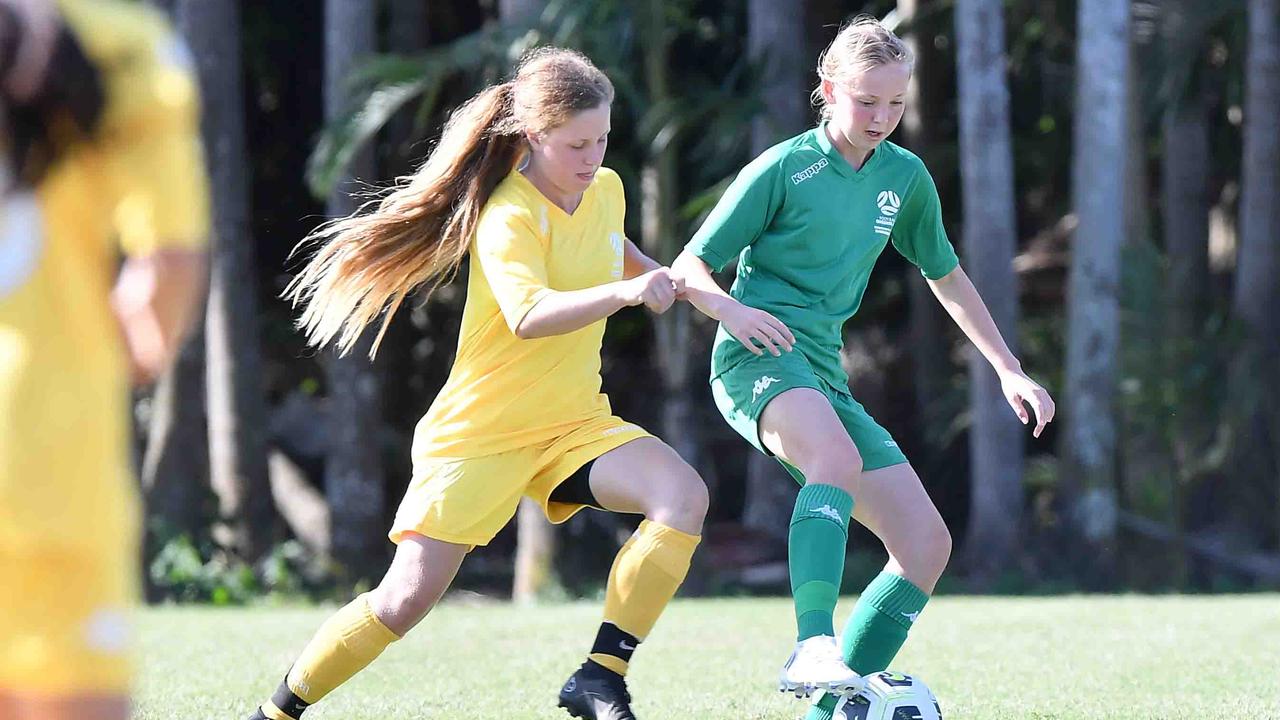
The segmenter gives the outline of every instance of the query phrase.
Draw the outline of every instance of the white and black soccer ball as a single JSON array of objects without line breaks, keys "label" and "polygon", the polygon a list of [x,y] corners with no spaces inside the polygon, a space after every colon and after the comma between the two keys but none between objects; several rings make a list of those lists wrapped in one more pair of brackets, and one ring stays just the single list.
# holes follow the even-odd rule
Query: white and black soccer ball
[{"label": "white and black soccer ball", "polygon": [[918,678],[898,672],[884,671],[866,677],[867,683],[866,689],[856,695],[847,695],[840,698],[834,711],[833,720],[942,720],[942,713],[934,693]]}]

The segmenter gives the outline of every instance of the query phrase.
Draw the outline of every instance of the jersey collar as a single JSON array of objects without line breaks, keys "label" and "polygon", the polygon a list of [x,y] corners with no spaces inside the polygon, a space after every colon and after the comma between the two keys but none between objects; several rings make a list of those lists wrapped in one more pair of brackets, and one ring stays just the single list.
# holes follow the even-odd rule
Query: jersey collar
[{"label": "jersey collar", "polygon": [[885,154],[882,142],[864,163],[861,169],[855,171],[852,167],[831,141],[827,132],[828,123],[824,120],[814,131],[816,141],[821,151],[826,155],[837,172],[846,178],[858,180],[869,174],[879,162],[880,158]]}]

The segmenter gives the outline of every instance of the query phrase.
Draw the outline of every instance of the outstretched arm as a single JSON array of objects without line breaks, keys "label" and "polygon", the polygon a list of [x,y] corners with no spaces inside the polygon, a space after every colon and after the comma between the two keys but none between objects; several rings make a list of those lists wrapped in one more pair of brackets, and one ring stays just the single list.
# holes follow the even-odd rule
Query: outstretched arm
[{"label": "outstretched arm", "polygon": [[659,269],[662,265],[648,256],[636,245],[629,239],[624,239],[624,279],[630,279],[651,271]]},{"label": "outstretched arm", "polygon": [[570,333],[610,316],[624,307],[643,304],[652,311],[660,314],[669,309],[683,288],[682,283],[673,277],[669,268],[659,267],[636,277],[574,291],[546,291],[515,326],[512,331],[523,340]]},{"label": "outstretched arm", "polygon": [[171,362],[190,328],[205,291],[207,274],[206,257],[204,250],[164,249],[146,255],[128,258],[122,266],[111,296],[111,307],[120,325],[130,361],[133,382],[140,385],[155,381]]},{"label": "outstretched arm", "polygon": [[1027,425],[1029,417],[1023,403],[1030,403],[1037,421],[1032,435],[1038,438],[1047,423],[1054,419],[1055,403],[1045,389],[1024,373],[1018,360],[1008,348],[988,310],[971,281],[961,267],[957,266],[954,270],[939,279],[927,281],[931,290],[956,323],[997,372],[1006,399],[1022,423]]},{"label": "outstretched arm", "polygon": [[[684,280],[685,286],[682,297],[688,300],[700,311],[711,319],[720,321],[727,331],[755,355],[762,355],[765,349],[775,356],[780,356],[779,346],[788,352],[792,350],[795,342],[794,334],[784,324],[768,312],[744,305],[725,292],[715,280],[708,265],[690,250],[686,248],[672,265],[672,272]],[[757,347],[757,341],[764,349]]]}]

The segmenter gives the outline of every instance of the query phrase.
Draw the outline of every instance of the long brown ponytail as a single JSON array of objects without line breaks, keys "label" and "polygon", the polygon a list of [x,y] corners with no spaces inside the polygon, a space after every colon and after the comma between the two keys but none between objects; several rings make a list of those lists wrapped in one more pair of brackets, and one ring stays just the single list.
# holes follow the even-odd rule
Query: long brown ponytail
[{"label": "long brown ponytail", "polygon": [[307,236],[294,251],[313,245],[321,246],[285,290],[285,298],[305,306],[298,322],[311,345],[322,346],[336,339],[339,352],[346,353],[379,314],[384,317],[369,354],[373,356],[394,313],[408,294],[425,285],[428,294],[454,275],[465,256],[484,205],[526,149],[524,132],[543,132],[564,123],[573,113],[612,102],[613,85],[585,56],[570,50],[543,47],[524,57],[513,81],[487,88],[457,109],[449,119],[439,142],[415,175],[404,177],[381,199],[370,201],[353,215],[326,223]]}]

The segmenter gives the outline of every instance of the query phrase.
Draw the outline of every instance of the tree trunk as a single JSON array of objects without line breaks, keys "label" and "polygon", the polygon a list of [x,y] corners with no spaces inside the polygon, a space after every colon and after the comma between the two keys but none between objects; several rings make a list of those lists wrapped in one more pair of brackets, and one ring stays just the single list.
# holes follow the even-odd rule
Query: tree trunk
[{"label": "tree trunk", "polygon": [[[1210,282],[1208,259],[1210,205],[1208,183],[1210,164],[1208,98],[1205,80],[1198,80],[1165,110],[1162,120],[1164,144],[1162,171],[1163,234],[1168,267],[1164,297],[1167,345],[1166,365],[1184,411],[1174,416],[1171,441],[1174,472],[1169,474],[1170,527],[1179,539],[1185,531],[1183,520],[1183,484],[1191,481],[1203,453],[1207,451],[1212,427],[1195,408],[1204,407],[1190,379],[1196,356],[1204,354],[1196,339],[1203,336],[1208,311]],[[1190,0],[1176,0],[1166,12],[1163,29],[1168,47],[1174,37],[1197,30],[1186,26],[1186,10]],[[1172,550],[1174,586],[1186,585],[1187,559],[1181,543]]]},{"label": "tree trunk", "polygon": [[[1163,231],[1168,268],[1165,299],[1170,374],[1179,390],[1180,405],[1188,407],[1187,379],[1195,356],[1204,354],[1195,341],[1203,335],[1209,305],[1209,280],[1208,247],[1210,205],[1208,183],[1210,160],[1208,111],[1206,87],[1202,81],[1188,88],[1186,94],[1166,110],[1163,117],[1164,146],[1162,176]],[[1194,412],[1181,412],[1174,419],[1173,456],[1180,477],[1185,478],[1206,448],[1209,430],[1208,424]],[[1177,11],[1166,14],[1167,33],[1187,32],[1186,28],[1176,27],[1182,16]]]},{"label": "tree trunk", "polygon": [[[549,583],[554,581],[553,566],[557,542],[556,528],[546,518],[539,504],[528,498],[521,498],[516,517],[517,527],[517,537],[512,594],[514,601],[529,604],[545,593]],[[500,21],[512,27],[530,23],[542,13],[546,5],[546,0],[500,0],[499,7]]]},{"label": "tree trunk", "polygon": [[203,526],[201,506],[208,477],[208,456],[205,409],[205,369],[203,321],[197,320],[174,363],[160,379],[151,397],[151,412],[145,453],[142,460],[141,478],[146,507],[148,558],[158,549],[154,544],[184,534],[195,540]]},{"label": "tree trunk", "polygon": [[195,57],[202,95],[202,129],[209,160],[213,213],[209,297],[206,313],[206,372],[210,471],[210,480],[218,496],[220,517],[230,525],[233,551],[252,562],[263,556],[272,544],[275,516],[267,473],[266,410],[261,383],[262,363],[259,347],[255,252],[248,223],[248,163],[245,146],[239,10],[235,0],[181,0],[177,5],[177,19]]},{"label": "tree trunk", "polygon": [[[1009,122],[1009,95],[1006,76],[1003,6],[1000,0],[961,0],[955,5],[960,109],[961,168],[964,203],[964,248],[968,271],[1003,336],[1016,353],[1018,309],[1017,279],[1013,270],[1016,236],[1012,153]],[[980,353],[969,349],[970,397],[973,418],[969,433],[972,485],[965,563],[980,586],[987,588],[1007,566],[1016,549],[1023,504],[1023,432],[1003,396],[997,375]]]},{"label": "tree trunk", "polygon": [[[689,352],[691,323],[687,303],[677,303],[670,311],[654,318],[656,339],[655,358],[663,385],[662,436],[691,466],[698,467],[701,440],[688,387],[691,357]],[[651,148],[641,172],[642,210],[642,243],[645,253],[664,265],[671,263],[680,246],[675,227],[675,215],[678,172],[677,147],[674,141],[664,139],[667,133],[659,133],[658,146]],[[642,7],[644,80],[649,104],[659,105],[671,99],[669,83],[669,61],[670,31],[665,20],[664,3],[659,0],[644,0]]]},{"label": "tree trunk", "polygon": [[[325,361],[333,423],[333,442],[325,463],[325,489],[331,510],[332,552],[344,582],[378,576],[385,562],[382,550],[384,490],[380,435],[382,424],[378,399],[380,380],[367,356],[372,340],[372,331],[367,334],[342,358],[332,351],[326,353]],[[331,122],[345,107],[346,79],[362,58],[375,48],[374,16],[360,0],[325,0],[325,116]],[[327,203],[330,216],[343,216],[355,211],[356,203],[347,193],[351,187],[336,187]],[[374,174],[372,153],[366,148],[351,162],[350,177],[370,182]]]},{"label": "tree trunk", "polygon": [[1118,358],[1120,262],[1126,222],[1124,185],[1127,130],[1127,104],[1129,3],[1110,0],[1080,0],[1077,18],[1076,91],[1073,150],[1073,206],[1079,223],[1074,234],[1069,280],[1065,426],[1061,483],[1071,523],[1080,541],[1071,543],[1078,569],[1094,582],[1109,583],[1115,576],[1116,492],[1116,408],[1114,402]]},{"label": "tree trunk", "polygon": [[[1168,380],[1165,361],[1170,342],[1162,312],[1162,281],[1158,253],[1152,233],[1151,192],[1147,163],[1146,122],[1141,101],[1144,82],[1158,82],[1158,77],[1144,77],[1139,61],[1153,40],[1157,24],[1150,19],[1156,7],[1141,0],[1133,1],[1130,28],[1125,191],[1126,242],[1121,261],[1126,270],[1122,273],[1121,374],[1137,382],[1137,393],[1127,393],[1119,427],[1121,508],[1152,517],[1167,525],[1176,527],[1179,514],[1178,490],[1163,407],[1155,411],[1152,400]],[[1142,541],[1125,545],[1123,574],[1129,583],[1141,584],[1182,583],[1182,562],[1177,546],[1154,547]]]},{"label": "tree trunk", "polygon": [[[939,398],[946,392],[949,372],[947,324],[940,305],[917,268],[909,263],[905,271],[907,289],[916,425],[930,441],[938,435],[931,431],[943,421],[933,409]],[[910,82],[902,124],[903,143],[932,167],[932,151],[936,141],[933,128],[939,121],[938,100],[946,91],[939,86],[944,74],[940,69],[943,60],[933,42],[933,36],[918,25],[923,10],[932,8],[935,0],[898,0],[897,7],[901,21],[910,24],[910,31],[903,38],[915,56],[914,70]],[[941,450],[930,442],[923,446],[934,452]]]},{"label": "tree trunk", "polygon": [[[753,122],[751,153],[755,156],[782,139],[804,131],[810,120],[810,110],[806,101],[809,60],[805,35],[803,3],[780,3],[773,0],[751,0],[748,4],[748,50],[752,58],[762,66],[761,91],[766,101],[763,110]],[[748,460],[742,524],[785,544],[797,490],[795,482],[776,460],[758,452],[752,452]]]},{"label": "tree trunk", "polygon": [[1263,484],[1280,476],[1280,378],[1275,370],[1280,359],[1280,255],[1280,124],[1275,116],[1280,104],[1280,0],[1250,0],[1248,7],[1248,45],[1246,61],[1240,215],[1240,241],[1232,308],[1245,330],[1244,350],[1235,372],[1236,406],[1244,415],[1238,429],[1232,502],[1250,510],[1244,521],[1269,529],[1274,538],[1280,538],[1280,506],[1258,511],[1258,503],[1277,490],[1262,491]]}]

